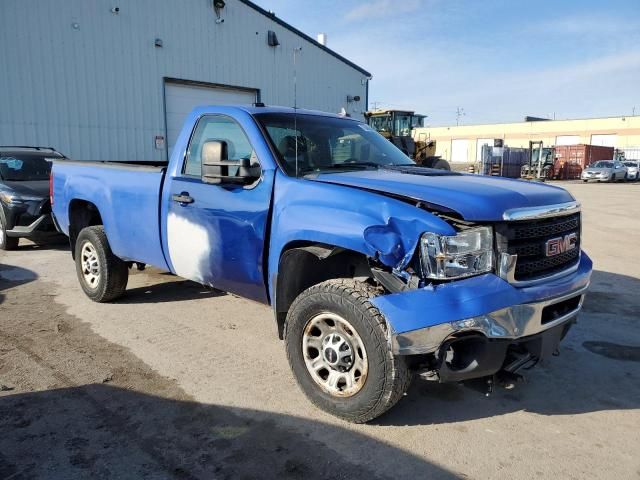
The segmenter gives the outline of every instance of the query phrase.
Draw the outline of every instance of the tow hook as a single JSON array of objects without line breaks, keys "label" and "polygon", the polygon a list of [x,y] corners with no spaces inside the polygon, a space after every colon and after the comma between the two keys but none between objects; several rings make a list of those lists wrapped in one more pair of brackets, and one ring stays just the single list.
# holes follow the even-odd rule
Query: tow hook
[{"label": "tow hook", "polygon": [[514,388],[517,383],[521,383],[525,382],[525,377],[521,374],[504,370],[500,370],[495,376],[495,379],[501,387],[509,390]]},{"label": "tow hook", "polygon": [[464,385],[488,397],[492,394],[497,386],[501,387],[508,390],[515,388],[516,384],[525,382],[525,377],[518,373],[511,372],[504,370],[502,370],[493,375],[476,379],[467,380],[463,382]]},{"label": "tow hook", "polygon": [[474,379],[463,381],[463,385],[482,394],[487,397],[488,397],[493,393],[494,389],[495,380],[494,379],[495,375],[491,376]]}]

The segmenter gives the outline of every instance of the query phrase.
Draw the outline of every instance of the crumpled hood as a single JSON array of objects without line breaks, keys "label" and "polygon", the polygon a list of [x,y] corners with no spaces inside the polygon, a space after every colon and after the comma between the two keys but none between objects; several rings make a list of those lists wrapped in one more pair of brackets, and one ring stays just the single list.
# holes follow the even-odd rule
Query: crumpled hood
[{"label": "crumpled hood", "polygon": [[406,197],[429,204],[435,207],[459,213],[465,220],[478,221],[502,221],[503,213],[509,209],[527,207],[536,207],[563,203],[573,201],[574,197],[562,188],[535,182],[469,174],[429,174],[429,169],[424,169],[424,174],[413,174],[384,169],[335,173],[325,173],[309,179],[315,181],[336,184],[359,188],[382,193]]}]

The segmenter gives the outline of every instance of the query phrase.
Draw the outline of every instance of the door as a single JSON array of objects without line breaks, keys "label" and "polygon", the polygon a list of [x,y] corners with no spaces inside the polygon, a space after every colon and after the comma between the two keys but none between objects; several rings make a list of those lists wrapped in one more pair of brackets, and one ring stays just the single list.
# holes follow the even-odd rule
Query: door
[{"label": "door", "polygon": [[166,82],[165,87],[165,103],[166,129],[168,152],[168,158],[171,158],[172,149],[188,114],[196,107],[206,105],[253,104],[256,100],[256,90],[197,85]]},{"label": "door", "polygon": [[213,140],[225,142],[229,160],[251,159],[260,162],[243,128],[233,119],[224,115],[207,115],[199,120],[191,139],[182,168],[173,177],[167,178],[169,192],[166,225],[167,245],[172,271],[182,277],[229,292],[266,303],[267,299],[263,261],[267,222],[273,185],[273,175],[265,175],[253,185],[221,184],[205,184],[201,179],[203,143]]}]

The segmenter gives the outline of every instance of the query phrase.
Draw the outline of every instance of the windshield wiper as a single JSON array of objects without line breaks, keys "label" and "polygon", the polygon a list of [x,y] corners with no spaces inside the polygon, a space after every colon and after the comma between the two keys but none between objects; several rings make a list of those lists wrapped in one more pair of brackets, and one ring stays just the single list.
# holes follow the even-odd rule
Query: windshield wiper
[{"label": "windshield wiper", "polygon": [[323,171],[336,170],[365,170],[375,168],[381,166],[372,162],[354,162],[352,163],[343,163],[324,166],[315,168],[311,168],[301,169],[300,174],[317,173],[322,173]]},{"label": "windshield wiper", "polygon": [[334,170],[350,170],[354,169],[361,170],[373,169],[403,167],[415,167],[417,164],[412,163],[384,164],[364,161],[365,162],[347,162],[334,164],[316,168],[308,168],[299,171],[303,174],[314,173],[322,173],[323,171]]}]

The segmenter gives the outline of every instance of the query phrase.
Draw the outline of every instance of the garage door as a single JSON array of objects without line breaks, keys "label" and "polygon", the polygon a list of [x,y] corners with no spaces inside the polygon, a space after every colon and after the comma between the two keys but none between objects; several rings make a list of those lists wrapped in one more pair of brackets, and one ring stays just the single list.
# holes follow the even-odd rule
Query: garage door
[{"label": "garage door", "polygon": [[464,163],[468,162],[468,140],[464,139],[454,139],[451,143],[451,161],[455,163]]},{"label": "garage door", "polygon": [[579,144],[580,138],[578,135],[562,135],[556,137],[556,145],[560,146],[565,145],[575,145]]},{"label": "garage door", "polygon": [[169,158],[187,115],[196,107],[204,105],[241,104],[253,104],[256,100],[256,91],[217,87],[172,83],[166,82],[165,87],[166,132]]},{"label": "garage door", "polygon": [[615,147],[617,146],[617,134],[593,134],[591,137],[591,144],[600,146]]}]

